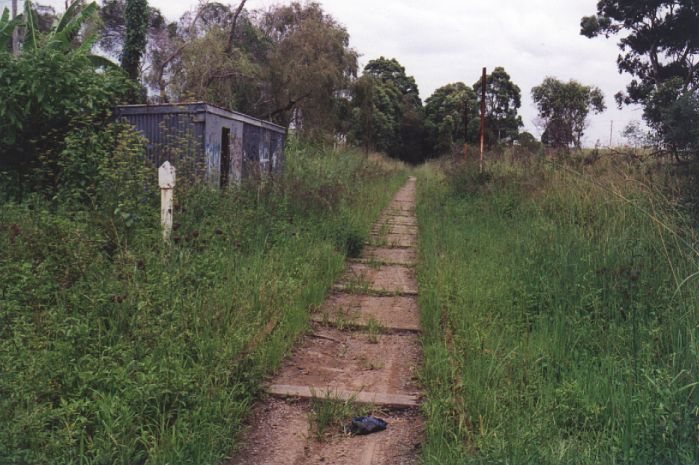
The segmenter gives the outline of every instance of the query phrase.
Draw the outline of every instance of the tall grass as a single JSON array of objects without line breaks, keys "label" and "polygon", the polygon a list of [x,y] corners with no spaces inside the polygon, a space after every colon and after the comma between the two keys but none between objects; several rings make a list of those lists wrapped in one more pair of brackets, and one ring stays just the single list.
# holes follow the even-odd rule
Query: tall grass
[{"label": "tall grass", "polygon": [[248,185],[222,193],[202,187],[177,193],[173,244],[165,247],[159,235],[157,200],[152,198],[152,214],[127,230],[117,230],[99,217],[99,209],[76,209],[37,198],[0,205],[0,464],[130,464],[217,463],[235,448],[236,431],[259,391],[260,380],[273,370],[307,326],[309,309],[322,303],[327,290],[343,268],[345,255],[358,252],[379,212],[405,178],[400,166],[368,160],[358,154],[311,148],[292,142],[287,152],[286,174],[275,182]]},{"label": "tall grass", "polygon": [[484,176],[462,164],[432,165],[421,170],[417,211],[420,227],[420,285],[426,361],[423,376],[428,398],[424,408],[429,422],[422,462],[430,464],[699,464],[699,261],[697,236],[674,206],[643,174],[604,167],[579,169],[535,163],[524,166],[503,161],[492,165]]}]

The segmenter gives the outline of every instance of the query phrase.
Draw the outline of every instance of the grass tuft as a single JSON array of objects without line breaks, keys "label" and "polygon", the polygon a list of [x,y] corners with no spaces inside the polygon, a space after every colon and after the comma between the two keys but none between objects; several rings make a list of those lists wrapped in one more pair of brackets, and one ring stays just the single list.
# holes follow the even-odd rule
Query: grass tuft
[{"label": "grass tuft", "polygon": [[420,228],[420,262],[418,267],[425,361],[422,378],[428,396],[424,408],[428,423],[422,462],[429,464],[473,463],[478,464],[698,464],[699,385],[699,279],[691,278],[698,271],[697,234],[671,198],[666,198],[644,169],[610,169],[602,163],[582,171],[571,167],[534,162],[524,166],[504,161],[491,163],[483,176],[471,165],[434,164],[421,168],[417,211]]},{"label": "grass tuft", "polygon": [[323,441],[333,435],[343,432],[344,427],[353,417],[357,416],[358,408],[353,399],[344,400],[335,398],[329,391],[324,397],[312,397],[311,402],[309,416],[309,420],[311,424],[311,429],[317,441]]},{"label": "grass tuft", "polygon": [[309,310],[318,307],[342,271],[346,255],[357,255],[380,211],[406,179],[401,166],[387,161],[368,160],[360,154],[305,147],[292,140],[287,150],[286,174],[273,182],[252,183],[223,192],[197,186],[176,192],[175,229],[171,246],[163,245],[159,229],[157,197],[142,200],[146,216],[116,224],[100,208],[70,205],[30,198],[21,203],[6,202],[0,205],[0,464],[78,463],[85,464],[116,463],[219,463],[234,447],[235,436],[266,375],[274,370],[308,326]]}]

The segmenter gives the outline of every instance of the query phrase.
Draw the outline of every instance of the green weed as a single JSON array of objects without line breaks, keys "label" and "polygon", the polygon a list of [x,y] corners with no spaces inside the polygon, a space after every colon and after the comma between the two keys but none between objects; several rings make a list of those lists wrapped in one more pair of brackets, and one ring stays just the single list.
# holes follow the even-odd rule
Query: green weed
[{"label": "green weed", "polygon": [[368,260],[363,262],[365,264],[369,267],[373,269],[377,269],[377,270],[384,266],[389,265],[391,264],[386,262],[375,258],[372,258]]},{"label": "green weed", "polygon": [[379,341],[380,336],[385,330],[384,326],[377,320],[372,317],[367,320],[366,327],[369,342],[376,345]]},{"label": "green weed", "polygon": [[474,463],[553,464],[694,464],[699,460],[696,426],[699,422],[699,280],[690,277],[699,269],[696,233],[675,206],[639,171],[599,168],[582,173],[566,167],[535,163],[525,166],[505,162],[489,164],[485,176],[465,165],[449,166],[446,175],[434,165],[422,169],[418,189],[420,245],[419,281],[425,361],[422,378],[426,391],[427,440],[422,451],[424,464]]},{"label": "green weed", "polygon": [[323,441],[328,436],[339,433],[343,431],[343,426],[347,423],[355,416],[357,416],[358,408],[355,404],[353,399],[344,400],[336,398],[330,392],[326,392],[324,397],[312,397],[309,416],[312,431],[318,441]]},{"label": "green weed", "polygon": [[325,326],[331,326],[341,331],[343,331],[354,326],[357,317],[353,314],[351,309],[347,308],[338,308],[336,312],[331,315],[327,312],[323,313],[323,318],[321,324]]},{"label": "green weed", "polygon": [[[388,170],[358,154],[309,149],[292,141],[287,151],[286,173],[276,182],[229,189],[224,193],[199,186],[176,192],[175,225],[170,246],[161,242],[157,196],[143,203],[131,195],[140,215],[131,215],[129,223],[114,221],[114,211],[103,212],[100,202],[87,206],[29,196],[21,203],[5,202],[0,207],[0,464],[82,463],[152,463],[219,463],[233,448],[238,429],[260,390],[261,380],[274,370],[308,326],[309,310],[318,307],[343,269],[346,253],[355,253],[356,241],[347,231],[367,238],[373,221],[406,177],[398,166]],[[145,191],[135,179],[123,179],[121,185],[132,186],[142,197]]]},{"label": "green weed", "polygon": [[347,292],[355,294],[368,294],[370,291],[372,283],[364,273],[351,273],[347,281],[344,286],[346,291]]}]

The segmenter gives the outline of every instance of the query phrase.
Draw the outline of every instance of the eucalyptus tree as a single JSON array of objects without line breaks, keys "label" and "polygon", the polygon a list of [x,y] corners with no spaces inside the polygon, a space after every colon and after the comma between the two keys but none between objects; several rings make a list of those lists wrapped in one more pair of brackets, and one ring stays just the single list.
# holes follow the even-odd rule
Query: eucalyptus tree
[{"label": "eucalyptus tree", "polygon": [[157,98],[161,101],[192,98],[206,100],[218,105],[251,113],[251,109],[241,103],[239,96],[244,93],[245,80],[253,80],[257,77],[247,64],[252,62],[244,51],[246,38],[237,33],[241,30],[248,31],[250,22],[249,13],[243,8],[246,2],[242,1],[234,11],[231,6],[216,2],[207,2],[184,14],[175,23],[152,22],[149,31],[146,65],[143,78],[146,84],[157,91]]},{"label": "eucalyptus tree", "polygon": [[349,127],[350,136],[354,138],[355,143],[362,145],[366,154],[376,145],[376,135],[379,131],[375,124],[374,118],[375,110],[375,97],[377,84],[376,80],[372,75],[364,74],[354,82],[352,90],[352,104],[350,128]]},{"label": "eucalyptus tree", "polygon": [[[510,76],[503,67],[496,67],[491,73],[486,76],[486,112],[485,139],[488,146],[505,141],[515,140],[523,123],[521,118],[518,114],[518,110],[521,106],[521,92],[519,86],[513,83]],[[482,77],[473,85],[473,89],[476,94],[481,94]]]},{"label": "eucalyptus tree", "polygon": [[477,139],[479,123],[478,118],[478,102],[475,91],[462,82],[458,82],[439,87],[425,102],[425,120],[426,134],[431,154],[438,155],[453,152],[465,142],[472,142]]},{"label": "eucalyptus tree", "polygon": [[[395,59],[381,57],[368,62],[364,69],[363,79],[372,84],[371,100],[373,104],[369,105],[361,99],[355,99],[354,121],[352,134],[355,140],[362,141],[370,140],[373,147],[396,158],[415,163],[424,160],[425,147],[424,111],[415,79],[406,73],[405,68]],[[365,114],[368,109],[370,115]]]},{"label": "eucalyptus tree", "polygon": [[696,102],[699,97],[699,5],[696,0],[668,0],[646,1],[624,0],[599,0],[595,14],[581,19],[581,34],[587,37],[603,37],[619,36],[620,53],[617,60],[619,71],[630,74],[633,78],[624,92],[616,94],[617,104],[640,104],[644,109],[644,118],[650,127],[655,130],[664,144],[676,153],[689,150],[698,156],[699,140],[686,139],[682,121],[699,119]]},{"label": "eucalyptus tree", "polygon": [[403,115],[402,107],[403,95],[395,85],[383,82],[370,73],[365,73],[354,83],[352,98],[352,123],[350,131],[351,141],[364,146],[365,151],[374,150],[384,152],[390,155],[398,156],[400,147],[400,126]]},{"label": "eucalyptus tree", "polygon": [[606,107],[602,91],[598,87],[584,85],[574,80],[566,83],[552,77],[547,77],[541,84],[532,89],[532,96],[539,112],[539,116],[544,132],[542,141],[555,148],[581,147],[581,140],[588,123],[587,118],[590,112],[597,113],[603,112]]},{"label": "eucalyptus tree", "polygon": [[364,69],[364,73],[371,75],[385,84],[389,84],[393,85],[399,90],[401,94],[407,97],[407,101],[416,107],[421,107],[421,102],[418,87],[414,77],[406,74],[405,68],[394,58],[389,59],[382,56],[380,58],[369,61]]}]

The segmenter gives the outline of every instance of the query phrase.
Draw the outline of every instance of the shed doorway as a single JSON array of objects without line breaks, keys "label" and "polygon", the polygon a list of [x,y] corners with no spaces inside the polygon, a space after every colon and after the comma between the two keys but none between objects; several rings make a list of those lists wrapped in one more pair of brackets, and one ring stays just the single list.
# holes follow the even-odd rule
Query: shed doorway
[{"label": "shed doorway", "polygon": [[220,171],[220,189],[228,188],[231,165],[230,148],[230,128],[224,127],[221,134],[221,148]]}]

